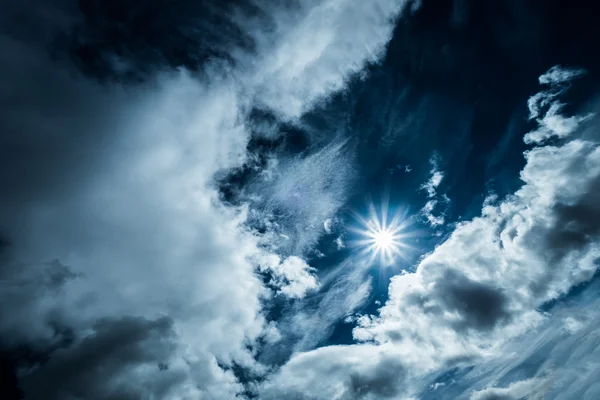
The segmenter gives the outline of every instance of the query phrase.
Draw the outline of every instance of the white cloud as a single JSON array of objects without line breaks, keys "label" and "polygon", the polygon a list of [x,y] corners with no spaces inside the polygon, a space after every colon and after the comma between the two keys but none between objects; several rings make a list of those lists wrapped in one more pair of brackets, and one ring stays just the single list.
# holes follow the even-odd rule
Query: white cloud
[{"label": "white cloud", "polygon": [[470,400],[492,400],[496,399],[511,400],[516,400],[526,398],[532,400],[542,400],[545,398],[540,391],[541,387],[547,386],[547,379],[532,379],[516,382],[505,388],[490,388],[475,392],[471,395]]},{"label": "white cloud", "polygon": [[569,69],[555,66],[546,73],[540,76],[539,82],[550,87],[547,90],[540,92],[529,99],[528,106],[530,113],[529,118],[537,121],[538,125],[537,129],[526,134],[524,138],[525,143],[530,144],[538,144],[552,137],[563,138],[568,136],[583,122],[591,117],[590,115],[565,117],[561,112],[565,105],[556,99],[568,88],[569,81],[585,74],[585,70],[579,69]]},{"label": "white cloud", "polygon": [[431,170],[431,176],[428,181],[421,185],[420,189],[426,191],[429,199],[421,210],[421,215],[423,215],[429,224],[433,227],[439,226],[445,224],[445,218],[443,214],[438,215],[434,215],[434,210],[439,203],[438,197],[441,198],[442,201],[448,203],[449,201],[448,197],[444,194],[439,197],[437,193],[437,189],[442,182],[445,175],[439,168],[439,163],[438,156],[434,156],[430,158]]},{"label": "white cloud", "polygon": [[582,69],[566,68],[558,65],[551,68],[545,73],[541,75],[538,79],[539,83],[543,85],[553,85],[565,83],[569,82],[574,79],[582,76],[587,72]]},{"label": "white cloud", "polygon": [[422,215],[426,218],[427,222],[433,227],[439,226],[444,224],[445,220],[444,215],[439,215],[437,216],[432,213],[438,202],[437,200],[429,200],[421,210]]},{"label": "white cloud", "polygon": [[271,283],[278,287],[279,292],[288,297],[293,298],[303,298],[307,291],[318,289],[318,284],[317,277],[313,274],[315,269],[310,267],[305,261],[298,257],[294,256],[290,256],[280,263],[278,256],[263,268],[271,271],[274,276],[274,281]]},{"label": "white cloud", "polygon": [[428,194],[428,197],[434,197],[436,194],[436,190],[442,181],[444,177],[444,174],[440,171],[433,169],[431,178],[421,187],[426,190]]},{"label": "white cloud", "polygon": [[420,188],[426,191],[429,198],[432,198],[436,196],[438,187],[441,183],[444,178],[444,174],[439,168],[439,160],[437,155],[435,155],[430,158],[431,170],[430,169],[431,176],[427,182],[423,184]]},{"label": "white cloud", "polygon": [[382,57],[393,30],[396,18],[406,4],[407,0],[378,0],[366,2],[357,2],[350,0],[330,0],[319,2],[308,0],[299,3],[304,15],[299,19],[297,14],[278,27],[282,35],[276,42],[275,51],[267,53],[263,67],[258,69],[256,78],[259,86],[259,99],[270,108],[277,111],[285,118],[297,117],[314,105],[315,102],[326,99],[330,94],[343,89],[349,78],[359,74],[366,64],[376,62]]},{"label": "white cloud", "polygon": [[570,333],[575,333],[582,329],[584,325],[582,322],[575,318],[571,317],[567,317],[564,322],[565,324],[565,329]]},{"label": "white cloud", "polygon": [[265,383],[260,393],[260,398],[266,400],[288,398],[324,399],[338,400],[395,398],[393,396],[404,383],[403,379],[405,374],[400,360],[392,349],[384,346],[361,345],[363,346],[334,346],[322,348],[306,353],[295,355],[286,363],[275,377]]},{"label": "white cloud", "polygon": [[[559,148],[551,147],[536,148],[527,154],[527,164],[522,174],[525,184],[515,195],[495,206],[486,206],[481,217],[458,226],[449,239],[421,262],[415,274],[407,274],[394,277],[389,289],[389,299],[377,318],[371,324],[357,328],[357,335],[371,338],[380,343],[394,341],[407,351],[419,348],[423,365],[437,365],[441,360],[464,354],[473,355],[486,353],[490,347],[536,324],[544,317],[534,310],[541,304],[566,292],[569,288],[590,278],[597,267],[594,261],[600,250],[593,242],[571,242],[563,228],[566,222],[557,210],[564,204],[574,207],[585,201],[588,191],[600,175],[600,150],[593,144],[575,140]],[[585,172],[575,167],[581,163],[587,165]]]},{"label": "white cloud", "polygon": [[325,232],[328,234],[331,234],[332,232],[332,223],[333,223],[331,218],[327,218],[324,222],[323,224]]}]

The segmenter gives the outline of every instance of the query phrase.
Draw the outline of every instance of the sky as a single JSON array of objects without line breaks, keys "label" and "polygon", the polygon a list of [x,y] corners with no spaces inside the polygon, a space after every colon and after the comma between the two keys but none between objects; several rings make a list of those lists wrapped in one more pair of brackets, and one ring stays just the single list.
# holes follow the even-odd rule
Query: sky
[{"label": "sky", "polygon": [[597,49],[600,9],[583,0],[375,0],[206,1],[0,0],[0,271],[0,398],[10,400],[251,400],[436,400],[599,399],[600,393],[600,59]]}]

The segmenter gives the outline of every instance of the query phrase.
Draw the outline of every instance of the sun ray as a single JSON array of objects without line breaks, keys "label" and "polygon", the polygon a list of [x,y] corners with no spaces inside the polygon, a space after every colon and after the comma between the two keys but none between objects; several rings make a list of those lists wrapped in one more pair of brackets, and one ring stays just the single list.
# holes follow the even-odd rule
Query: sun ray
[{"label": "sun ray", "polygon": [[367,256],[369,263],[373,263],[378,257],[381,265],[386,266],[392,265],[395,261],[397,257],[407,260],[406,251],[412,248],[405,242],[408,236],[407,229],[410,222],[406,212],[402,213],[400,210],[392,215],[389,214],[389,207],[388,200],[384,198],[379,213],[373,203],[369,202],[367,209],[367,218],[355,212],[352,213],[361,226],[359,227],[349,227],[348,229],[360,237],[350,243],[360,248],[362,253]]}]

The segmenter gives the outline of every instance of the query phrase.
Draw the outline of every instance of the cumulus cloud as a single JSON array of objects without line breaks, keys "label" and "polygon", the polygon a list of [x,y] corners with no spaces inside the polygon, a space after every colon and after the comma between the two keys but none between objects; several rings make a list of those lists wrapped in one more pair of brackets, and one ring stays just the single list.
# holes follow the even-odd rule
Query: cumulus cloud
[{"label": "cumulus cloud", "polygon": [[[311,391],[308,398],[346,398],[348,393],[344,386],[354,367],[351,361],[344,365],[337,364],[344,352],[367,351],[374,360],[383,348],[401,360],[406,382],[413,383],[396,389],[395,396],[415,396],[424,388],[423,377],[437,370],[475,363],[500,356],[499,349],[517,335],[524,334],[542,324],[549,317],[538,310],[542,305],[565,294],[573,287],[591,279],[597,269],[600,250],[597,239],[600,232],[589,216],[598,213],[598,182],[600,178],[600,149],[598,143],[576,136],[576,129],[571,129],[571,139],[560,145],[537,146],[525,152],[526,164],[521,173],[523,186],[513,194],[499,201],[486,200],[480,217],[459,224],[449,238],[421,261],[414,273],[405,273],[393,277],[389,289],[389,298],[376,317],[361,318],[354,331],[355,339],[374,344],[356,344],[349,349],[329,348],[327,358],[323,349],[301,356],[315,358],[314,362],[337,365],[334,381],[328,380],[327,387],[337,387],[337,391]],[[289,372],[295,365],[293,361],[266,386],[280,385],[291,390],[306,382],[301,378],[297,379]],[[510,396],[529,384],[521,383],[499,389],[489,389],[487,393]]]},{"label": "cumulus cloud", "polygon": [[389,399],[397,398],[397,394],[405,383],[404,379],[406,375],[402,365],[402,361],[388,348],[378,346],[364,345],[362,346],[333,346],[318,349],[311,352],[296,355],[289,360],[274,379],[268,381],[261,390],[260,398],[265,400],[286,398],[287,399]]},{"label": "cumulus cloud", "polygon": [[296,256],[291,256],[280,262],[279,257],[272,255],[266,258],[266,262],[261,265],[261,270],[271,272],[273,279],[270,283],[276,287],[279,293],[291,298],[300,298],[304,296],[308,290],[318,289],[318,282],[316,276],[312,273],[316,270],[310,267],[304,260]]},{"label": "cumulus cloud", "polygon": [[[9,196],[1,231],[11,243],[8,251],[14,266],[28,283],[25,287],[12,275],[5,280],[2,307],[14,317],[2,323],[2,341],[12,346],[41,347],[41,351],[52,350],[58,330],[69,329],[84,342],[99,319],[133,316],[152,320],[165,313],[171,316],[179,345],[190,351],[203,372],[201,381],[190,390],[224,391],[234,393],[239,389],[234,378],[222,379],[215,360],[250,359],[242,343],[258,335],[263,325],[259,301],[264,289],[246,258],[257,251],[255,238],[241,229],[243,210],[226,209],[218,205],[216,193],[208,188],[213,173],[219,168],[243,162],[246,136],[235,115],[237,107],[235,93],[225,85],[218,88],[204,88],[185,74],[165,78],[157,90],[144,93],[144,100],[129,106],[130,118],[112,121],[121,131],[120,137],[103,136],[104,130],[88,131],[87,135],[102,135],[97,139],[107,148],[104,160],[81,160],[75,148],[58,145],[41,154],[47,159],[55,149],[68,169],[90,170],[81,179],[59,182],[69,175],[54,176],[47,170],[44,178],[61,183],[45,192],[18,190],[11,191],[21,201],[18,207]],[[45,129],[67,135],[78,134],[76,126],[46,121]],[[48,280],[47,261],[57,259],[71,272],[53,272]],[[101,379],[98,374],[111,369],[81,371],[81,381]],[[78,390],[76,379],[66,382],[60,391]],[[211,333],[225,326],[227,334],[217,335]],[[30,168],[44,168],[34,158]],[[43,136],[43,131],[33,129],[26,132]],[[107,325],[104,329],[109,336],[115,326]],[[81,348],[70,349],[75,360]],[[181,395],[183,381],[176,380]],[[108,96],[108,105],[119,99]],[[210,102],[203,101],[205,94],[212,97]],[[48,287],[60,285],[60,291]],[[202,342],[193,338],[204,335]],[[25,295],[27,302],[18,301]],[[114,335],[125,334],[119,330]]]}]

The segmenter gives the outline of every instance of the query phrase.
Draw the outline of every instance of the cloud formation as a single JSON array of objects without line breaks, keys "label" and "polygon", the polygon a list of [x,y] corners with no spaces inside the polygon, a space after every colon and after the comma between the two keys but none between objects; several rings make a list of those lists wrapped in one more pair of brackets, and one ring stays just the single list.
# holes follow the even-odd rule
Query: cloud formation
[{"label": "cloud formation", "polygon": [[[106,398],[233,398],[245,390],[232,368],[238,365],[259,376],[268,370],[254,359],[254,348],[274,330],[264,316],[261,302],[273,294],[257,276],[255,259],[276,256],[272,240],[247,226],[248,205],[223,205],[214,178],[218,171],[239,169],[249,161],[248,144],[251,138],[248,114],[258,104],[291,121],[342,87],[347,80],[381,57],[403,2],[382,1],[358,6],[352,1],[304,2],[289,9],[257,4],[257,19],[237,19],[237,9],[213,4],[207,10],[219,17],[219,39],[206,47],[199,39],[217,30],[210,18],[194,20],[201,10],[191,5],[160,17],[156,8],[125,4],[86,3],[80,10],[74,2],[39,7],[47,13],[29,14],[12,5],[10,11],[41,27],[28,37],[19,25],[10,23],[1,36],[3,96],[1,155],[0,183],[9,195],[2,197],[0,232],[3,244],[1,308],[6,317],[0,324],[1,351],[12,354],[23,348],[48,362],[31,361],[20,380],[27,396]],[[344,184],[337,171],[340,147],[334,147],[292,160],[282,160],[269,201],[290,214],[290,228],[299,230],[296,244],[281,253],[284,261],[272,265],[275,291],[296,299],[319,286],[313,271],[301,257],[301,250],[318,240],[324,220],[339,208]],[[154,14],[156,26],[143,25],[146,13]],[[268,33],[256,20],[272,21]],[[306,41],[326,44],[323,48],[308,46]],[[290,172],[304,169],[298,180]],[[160,24],[161,18],[169,19],[169,28]],[[242,42],[230,43],[241,32]],[[181,48],[171,46],[172,41],[183,43]],[[191,28],[200,21],[200,32]]]},{"label": "cloud formation", "polygon": [[[584,221],[585,217],[598,211],[597,186],[600,176],[600,148],[596,142],[581,138],[576,134],[582,129],[575,123],[567,134],[571,137],[562,144],[535,147],[525,152],[526,164],[520,175],[524,186],[505,199],[487,198],[480,217],[459,224],[448,239],[420,262],[415,273],[404,273],[393,278],[389,288],[389,299],[376,316],[361,318],[354,332],[355,339],[369,343],[326,349],[320,349],[295,358],[300,360],[310,357],[317,364],[331,365],[337,372],[320,391],[311,390],[321,384],[318,377],[302,375],[293,359],[265,386],[267,393],[309,393],[306,398],[317,399],[334,398],[338,399],[353,398],[347,382],[355,367],[352,361],[339,365],[337,360],[343,360],[343,354],[366,352],[365,357],[381,366],[381,352],[394,355],[409,384],[396,387],[390,396],[405,397],[415,396],[423,390],[426,376],[436,370],[466,365],[501,356],[498,349],[512,338],[536,328],[549,317],[538,310],[542,305],[565,294],[573,287],[591,279],[598,267],[597,261],[600,256],[595,226]],[[473,396],[515,395],[528,384],[514,384],[505,389],[482,389]],[[559,76],[569,75],[553,68],[552,73]],[[365,393],[361,398],[377,398],[375,394]]]}]

